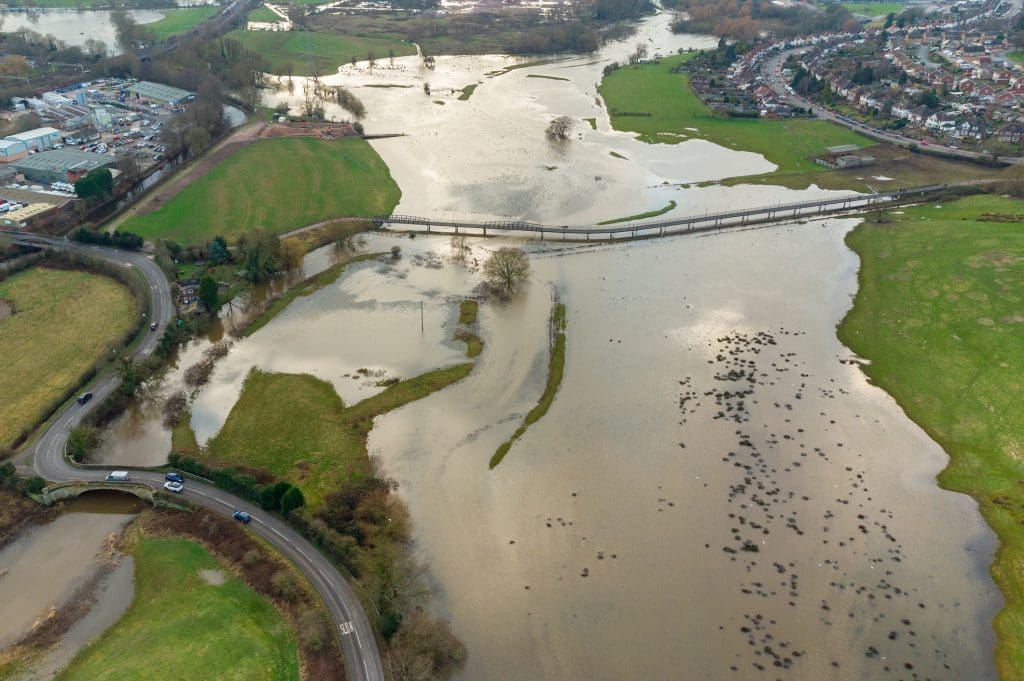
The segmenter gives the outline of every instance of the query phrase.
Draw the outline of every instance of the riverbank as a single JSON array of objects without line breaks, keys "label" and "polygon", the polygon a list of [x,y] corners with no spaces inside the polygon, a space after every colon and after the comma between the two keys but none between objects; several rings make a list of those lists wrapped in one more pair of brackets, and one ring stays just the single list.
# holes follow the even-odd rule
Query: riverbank
[{"label": "riverbank", "polygon": [[695,53],[691,52],[644,64],[623,66],[604,76],[598,90],[604,100],[614,129],[638,133],[642,141],[652,144],[677,144],[689,139],[703,139],[728,148],[759,153],[778,167],[773,173],[782,174],[820,170],[813,158],[824,152],[825,147],[852,144],[863,147],[873,144],[871,140],[848,130],[825,121],[798,118],[767,120],[756,118],[728,118],[714,114],[700,99],[690,86],[688,74],[676,68],[693,57]]},{"label": "riverbank", "polygon": [[244,47],[258,52],[265,57],[269,65],[270,73],[283,76],[322,76],[334,74],[343,65],[373,59],[385,65],[390,58],[417,54],[415,45],[394,35],[365,36],[303,31],[261,31],[233,30],[224,37],[239,41]]},{"label": "riverbank", "polygon": [[1024,427],[1018,371],[1024,361],[1024,339],[1019,330],[1024,320],[1022,276],[1024,272],[1024,201],[992,196],[977,196],[939,205],[929,204],[890,213],[885,223],[862,222],[847,238],[848,245],[860,256],[859,286],[853,307],[838,328],[840,340],[867,361],[861,368],[873,382],[893,396],[911,419],[918,423],[949,454],[949,462],[938,478],[943,488],[971,495],[1001,543],[990,571],[1006,600],[994,623],[997,638],[995,661],[1001,679],[1024,678],[1024,575],[1018,567],[1024,562],[1024,494],[1020,459],[1024,446]]}]

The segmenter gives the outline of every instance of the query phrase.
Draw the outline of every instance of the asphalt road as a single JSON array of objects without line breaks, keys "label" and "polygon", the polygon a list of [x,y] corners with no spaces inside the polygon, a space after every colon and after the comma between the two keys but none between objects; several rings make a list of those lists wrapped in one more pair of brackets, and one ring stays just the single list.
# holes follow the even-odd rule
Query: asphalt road
[{"label": "asphalt road", "polygon": [[[374,632],[355,592],[334,566],[316,548],[282,520],[213,486],[189,479],[182,495],[190,501],[228,517],[235,510],[243,510],[253,516],[248,528],[266,540],[296,565],[318,592],[339,631],[349,679],[360,681],[384,681],[384,673]],[[60,412],[27,453],[36,472],[49,481],[103,480],[109,470],[77,466],[63,457],[68,433],[107,396],[116,389],[119,380],[115,373],[106,372],[90,386],[94,398],[83,406],[73,401]],[[139,253],[20,233],[0,232],[20,243],[60,249],[104,258],[124,266],[137,267],[149,284],[151,298],[149,323],[156,321],[158,329],[144,332],[148,335],[132,351],[137,360],[153,353],[164,329],[171,321],[173,313],[170,283],[163,272],[153,260]],[[149,483],[155,488],[161,488],[164,482],[163,473],[131,471],[132,481]]]},{"label": "asphalt road", "polygon": [[[941,155],[976,161],[989,161],[991,156],[976,152],[951,147],[874,129],[859,122],[852,122],[841,119],[839,115],[814,103],[798,94],[792,94],[786,89],[789,83],[781,74],[782,64],[788,56],[804,52],[811,48],[801,47],[788,50],[783,50],[765,59],[761,67],[761,72],[765,83],[785,101],[797,106],[811,109],[815,116],[856,131],[871,138],[898,146],[907,147],[911,144],[917,144],[923,153],[937,152]],[[1004,161],[1010,163],[1023,163],[1024,157],[999,157]]]}]

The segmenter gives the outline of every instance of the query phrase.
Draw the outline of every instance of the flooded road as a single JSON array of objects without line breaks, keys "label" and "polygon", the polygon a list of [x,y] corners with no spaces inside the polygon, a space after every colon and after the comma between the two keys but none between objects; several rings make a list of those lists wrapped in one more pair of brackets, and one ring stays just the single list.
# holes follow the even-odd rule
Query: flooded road
[{"label": "flooded road", "polygon": [[[485,351],[472,375],[453,387],[377,419],[369,444],[410,504],[420,551],[433,567],[441,611],[471,652],[463,678],[540,679],[680,678],[751,679],[993,678],[991,621],[1000,599],[986,572],[994,541],[969,498],[937,490],[933,476],[945,463],[945,454],[905,417],[887,395],[869,385],[833,333],[855,290],[857,261],[841,241],[851,220],[533,254],[533,281],[514,303],[481,308]],[[545,376],[551,285],[569,307],[567,361],[562,386],[549,413],[519,440],[496,471],[487,470],[489,458],[539,396]]]}]

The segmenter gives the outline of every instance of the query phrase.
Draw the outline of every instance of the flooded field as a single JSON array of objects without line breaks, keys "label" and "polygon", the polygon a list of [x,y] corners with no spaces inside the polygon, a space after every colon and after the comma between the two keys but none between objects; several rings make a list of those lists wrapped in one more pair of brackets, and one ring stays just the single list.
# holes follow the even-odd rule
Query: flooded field
[{"label": "flooded field", "polygon": [[[68,510],[52,522],[29,530],[14,542],[0,551],[0,600],[3,604],[4,617],[0,621],[0,651],[30,632],[35,622],[45,619],[61,608],[107,559],[112,550],[111,540],[131,518],[138,502],[133,496],[88,494],[68,504]],[[98,624],[103,621],[102,613],[110,603],[101,597],[93,621]],[[86,623],[77,632],[78,638],[89,638],[96,633],[96,628]],[[118,594],[110,593],[116,603]],[[117,616],[117,607],[111,606]]]},{"label": "flooded field", "polygon": [[[110,19],[110,11],[102,10],[46,9],[27,12],[7,12],[0,15],[4,20],[5,31],[12,32],[22,30],[36,31],[44,35],[50,34],[70,45],[83,46],[88,39],[99,40],[105,43],[108,50],[116,54],[121,52],[117,45],[115,29]],[[163,18],[164,14],[156,10],[126,10],[127,14],[141,24],[156,22]]]},{"label": "flooded field", "polygon": [[[613,61],[625,61],[638,43],[646,44],[651,54],[669,54],[681,49],[712,47],[718,40],[708,36],[674,35],[668,29],[672,14],[664,12],[642,22],[634,36],[605,46],[595,55],[538,60],[539,65],[502,72],[504,68],[528,61],[501,56],[437,57],[435,69],[425,68],[418,57],[404,57],[369,69],[367,64],[341,66],[339,73],[321,79],[322,83],[349,87],[365,103],[368,114],[363,122],[368,133],[402,133],[407,136],[372,141],[404,193],[396,213],[453,218],[525,219],[552,224],[590,223],[662,208],[674,200],[678,205],[668,216],[703,212],[706,208],[680,193],[680,185],[771,171],[776,167],[759,155],[718,146],[700,139],[656,146],[639,142],[630,134],[612,131],[597,88],[604,66]],[[570,143],[551,143],[543,133],[551,119],[566,114],[577,120]],[[284,88],[265,97],[268,106],[285,101],[297,107],[302,98],[304,80],[295,78],[293,94]],[[350,116],[337,104],[327,104],[327,114],[344,120]],[[478,84],[467,101],[457,99],[464,87]],[[430,85],[431,95],[424,94],[423,83]]]},{"label": "flooded field", "polygon": [[[535,252],[533,282],[515,303],[482,308],[485,351],[475,372],[458,385],[378,419],[369,444],[410,504],[422,554],[434,567],[441,609],[467,644],[471,656],[463,678],[571,679],[674,678],[685,668],[696,678],[874,679],[878,678],[993,679],[991,618],[1000,602],[986,572],[994,541],[968,498],[939,491],[933,479],[946,457],[882,392],[869,386],[833,332],[855,289],[856,260],[841,240],[851,221],[833,222],[609,247]],[[497,470],[488,471],[488,459],[540,394],[544,377],[552,285],[569,310],[567,361],[562,387],[548,415],[528,430]]]}]

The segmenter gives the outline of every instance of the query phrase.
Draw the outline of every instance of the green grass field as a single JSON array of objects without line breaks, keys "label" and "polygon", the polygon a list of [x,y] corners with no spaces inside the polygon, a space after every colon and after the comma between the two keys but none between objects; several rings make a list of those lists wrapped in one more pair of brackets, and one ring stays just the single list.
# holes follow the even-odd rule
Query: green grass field
[{"label": "green grass field", "polygon": [[202,244],[219,234],[233,240],[247,231],[260,228],[279,233],[336,217],[360,215],[390,214],[401,195],[385,164],[365,140],[354,138],[326,141],[309,138],[265,139],[244,147],[229,156],[213,170],[190,185],[155,212],[131,217],[121,227],[150,239],[165,238],[185,244]]},{"label": "green grass field", "polygon": [[228,38],[238,40],[246,47],[260,53],[266,57],[272,74],[287,75],[289,63],[293,68],[293,75],[311,75],[308,53],[312,53],[314,61],[313,65],[318,75],[329,75],[335,73],[341,65],[349,63],[354,59],[365,62],[371,52],[378,62],[384,62],[392,50],[396,57],[416,54],[415,45],[396,36],[367,37],[304,31],[257,31],[235,30],[227,34]]},{"label": "green grass field", "polygon": [[202,6],[193,8],[160,10],[165,15],[162,20],[144,25],[153,31],[159,40],[163,40],[174,35],[187,31],[195,27],[218,12],[220,7],[210,6]]},{"label": "green grass field", "polygon": [[0,312],[0,419],[0,447],[11,442],[23,428],[30,427],[53,401],[58,399],[98,360],[109,355],[111,349],[131,327],[136,314],[136,306],[128,289],[111,279],[82,272],[32,268],[0,282],[0,300],[13,305],[15,313],[4,318]]},{"label": "green grass field", "polygon": [[1006,57],[1010,60],[1017,62],[1024,62],[1024,50],[1016,50],[1014,51],[1007,52]]},{"label": "green grass field", "polygon": [[[685,140],[675,135],[707,140],[728,148],[759,153],[778,166],[774,175],[822,169],[812,159],[826,147],[844,144],[871,145],[873,141],[846,129],[821,120],[787,119],[770,120],[729,118],[715,115],[690,88],[688,74],[672,74],[674,65],[691,58],[692,53],[664,59],[658,64],[622,67],[605,77],[599,87],[615,129],[640,133],[640,140],[650,143],[674,144]],[[620,115],[615,112],[649,113],[649,117]]]},{"label": "green grass field", "polygon": [[[1019,378],[1024,356],[1024,201],[990,196],[978,196],[940,205],[930,204],[906,209],[905,215],[893,215],[893,224],[861,224],[846,240],[861,258],[860,285],[853,307],[838,329],[841,341],[872,363],[863,368],[872,381],[892,395],[912,418],[951,455],[949,465],[938,477],[942,487],[974,496],[988,524],[997,532],[1001,544],[991,571],[1005,598],[1005,606],[996,619],[996,664],[1001,679],[1024,679],[1024,409],[1024,389]],[[986,213],[996,217],[991,221],[981,219]]]},{"label": "green grass field", "polygon": [[877,3],[855,2],[842,2],[840,4],[853,14],[869,16],[871,17],[891,14],[900,14],[907,6],[900,3]]},{"label": "green grass field", "polygon": [[268,8],[264,5],[261,5],[248,14],[247,20],[253,22],[267,22],[274,23],[284,21],[279,15]]},{"label": "green grass field", "polygon": [[373,396],[350,407],[345,406],[331,384],[309,375],[270,373],[253,370],[247,378],[240,396],[219,433],[207,444],[206,457],[216,464],[243,465],[265,469],[300,486],[309,505],[316,506],[342,479],[372,474],[366,447],[366,439],[375,417],[423,397],[463,378],[473,366],[468,363],[430,372],[398,383]]},{"label": "green grass field", "polygon": [[275,608],[230,573],[222,585],[209,584],[201,575],[200,570],[225,570],[200,544],[181,539],[147,538],[139,540],[134,549],[136,592],[131,607],[115,625],[77,655],[69,667],[58,678],[63,681],[222,679],[244,681],[299,680],[298,652],[290,628]]}]

